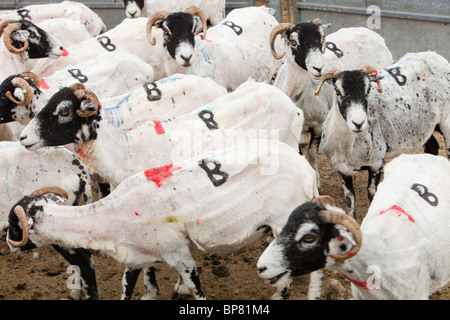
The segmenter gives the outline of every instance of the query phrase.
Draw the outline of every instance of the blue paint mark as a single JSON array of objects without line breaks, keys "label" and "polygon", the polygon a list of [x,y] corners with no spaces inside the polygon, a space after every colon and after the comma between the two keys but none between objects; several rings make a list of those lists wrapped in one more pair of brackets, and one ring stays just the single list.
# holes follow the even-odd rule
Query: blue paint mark
[{"label": "blue paint mark", "polygon": [[175,102],[174,97],[171,97],[172,103],[175,104]]},{"label": "blue paint mark", "polygon": [[421,62],[425,65],[426,65],[430,74],[434,76],[435,74],[429,65],[427,61],[423,59],[414,58],[410,57],[412,58],[407,58],[402,60],[397,63],[398,66],[402,68],[402,67],[406,66],[409,62]]}]

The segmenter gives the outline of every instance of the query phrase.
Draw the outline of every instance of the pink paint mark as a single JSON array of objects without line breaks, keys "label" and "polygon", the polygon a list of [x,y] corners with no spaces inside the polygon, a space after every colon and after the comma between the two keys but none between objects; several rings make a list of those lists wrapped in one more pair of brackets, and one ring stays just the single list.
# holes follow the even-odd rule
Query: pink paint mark
[{"label": "pink paint mark", "polygon": [[393,206],[386,210],[380,212],[378,215],[381,215],[385,213],[386,212],[393,210],[397,212],[399,217],[400,216],[403,214],[406,215],[411,222],[415,222],[415,220],[400,207],[396,206],[398,205],[393,205]]},{"label": "pink paint mark", "polygon": [[161,121],[155,120],[154,119],[155,129],[156,133],[159,135],[165,134],[165,131],[162,126]]},{"label": "pink paint mark", "polygon": [[367,284],[366,281],[360,281],[354,280],[350,278],[343,274],[339,273],[338,274],[352,283],[357,286],[365,290],[370,290],[370,289]]},{"label": "pink paint mark", "polygon": [[173,171],[181,169],[181,167],[174,168],[172,164],[169,164],[164,166],[150,169],[144,171],[145,176],[150,180],[154,181],[158,187],[158,188],[161,187],[163,181],[168,178],[172,175]]},{"label": "pink paint mark", "polygon": [[196,224],[199,225],[200,223],[200,218],[201,214],[199,215],[198,216],[196,220]]},{"label": "pink paint mark", "polygon": [[49,89],[49,85],[46,83],[44,79],[40,79],[40,87],[43,89]]},{"label": "pink paint mark", "polygon": [[68,54],[69,54],[67,50],[63,48],[62,56],[68,56]]}]

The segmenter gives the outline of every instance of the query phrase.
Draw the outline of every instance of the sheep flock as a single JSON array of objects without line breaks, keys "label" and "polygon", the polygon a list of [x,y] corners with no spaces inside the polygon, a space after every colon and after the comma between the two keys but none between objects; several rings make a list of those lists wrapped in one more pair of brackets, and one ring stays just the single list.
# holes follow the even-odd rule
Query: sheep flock
[{"label": "sheep flock", "polygon": [[[98,14],[77,1],[32,5],[16,10],[0,10],[0,189],[2,240],[0,247],[0,300],[23,300],[98,299],[103,300],[172,299],[248,300],[450,299],[450,241],[443,230],[450,226],[450,174],[450,62],[435,52],[406,52],[394,60],[383,38],[365,26],[336,29],[331,21],[278,22],[266,5],[225,10],[225,0],[119,1],[125,4],[124,21],[108,30]],[[408,251],[396,257],[373,254],[370,250],[395,250],[396,231],[399,239],[408,239]],[[322,224],[308,221],[296,229],[295,222],[317,211],[329,242],[316,243]],[[398,265],[409,267],[418,279],[403,276]],[[375,275],[375,287],[366,288]],[[418,256],[432,262],[428,266]],[[317,249],[321,254],[307,255]]]}]

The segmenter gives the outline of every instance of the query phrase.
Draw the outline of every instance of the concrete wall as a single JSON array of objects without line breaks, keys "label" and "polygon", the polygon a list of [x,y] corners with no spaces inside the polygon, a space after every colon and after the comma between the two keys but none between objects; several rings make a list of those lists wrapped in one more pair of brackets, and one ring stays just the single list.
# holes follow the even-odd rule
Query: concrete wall
[{"label": "concrete wall", "polygon": [[[304,0],[294,2],[296,16],[295,17],[296,22],[312,20],[318,17],[325,23],[332,22],[332,27],[327,31],[331,33],[343,27],[363,26],[368,27],[375,27],[374,31],[378,33],[384,38],[395,59],[398,59],[408,52],[435,51],[450,61],[450,0],[444,0],[341,0],[337,1],[323,0]],[[374,11],[366,9],[372,5],[376,5],[380,10],[379,26],[374,25]]]}]

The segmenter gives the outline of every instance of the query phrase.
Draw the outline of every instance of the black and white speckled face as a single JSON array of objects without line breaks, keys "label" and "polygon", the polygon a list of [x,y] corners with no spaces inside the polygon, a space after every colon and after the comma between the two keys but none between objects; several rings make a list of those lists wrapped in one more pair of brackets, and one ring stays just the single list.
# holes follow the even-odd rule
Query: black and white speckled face
[{"label": "black and white speckled face", "polygon": [[23,42],[27,40],[29,44],[29,48],[25,51],[30,59],[42,58],[46,58],[46,57],[55,59],[61,56],[63,52],[63,48],[61,43],[54,37],[28,20],[20,20],[21,28],[11,34],[12,45],[17,48],[21,48],[23,46]]},{"label": "black and white speckled face", "polygon": [[360,133],[366,130],[369,124],[367,113],[368,102],[367,98],[371,88],[369,79],[366,73],[358,70],[352,71],[345,71],[341,73],[334,79],[334,83],[336,98],[340,113],[347,123],[349,130],[356,133]]},{"label": "black and white speckled face", "polygon": [[308,71],[313,77],[318,77],[322,76],[323,71],[323,59],[322,55],[324,38],[324,29],[328,28],[331,25],[321,25],[311,22],[306,22],[298,24],[290,30],[286,34],[288,44],[290,48],[288,51],[288,57],[303,69]]},{"label": "black and white speckled face", "polygon": [[[55,146],[64,145],[70,143],[77,143],[89,141],[97,138],[96,130],[98,127],[98,122],[101,118],[100,113],[97,108],[86,100],[79,100],[74,93],[74,89],[66,87],[57,92],[49,101],[47,104],[23,130],[20,138],[21,144],[29,150],[35,150],[45,146]],[[77,110],[84,111],[96,111],[96,113],[88,117],[81,117],[77,114]]]},{"label": "black and white speckled face", "polygon": [[126,17],[129,18],[135,18],[139,17],[143,14],[142,10],[143,10],[145,4],[145,0],[123,0],[125,8]]}]

